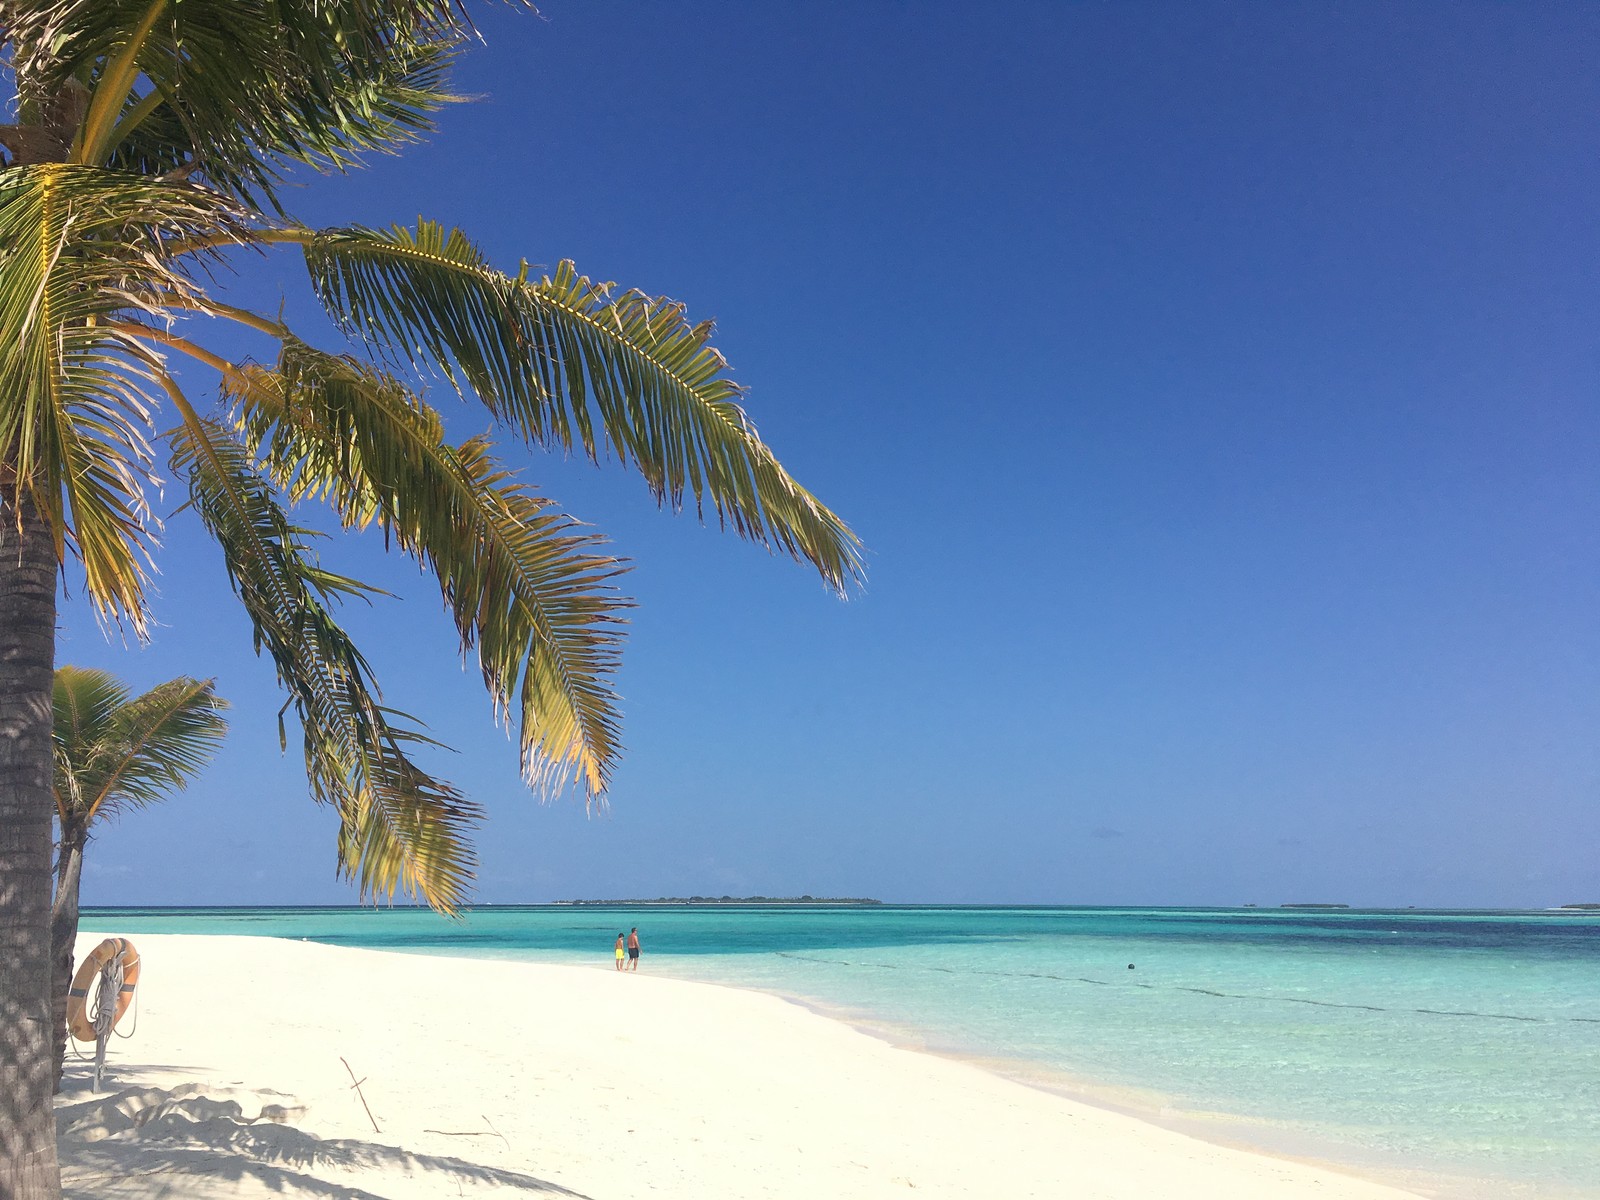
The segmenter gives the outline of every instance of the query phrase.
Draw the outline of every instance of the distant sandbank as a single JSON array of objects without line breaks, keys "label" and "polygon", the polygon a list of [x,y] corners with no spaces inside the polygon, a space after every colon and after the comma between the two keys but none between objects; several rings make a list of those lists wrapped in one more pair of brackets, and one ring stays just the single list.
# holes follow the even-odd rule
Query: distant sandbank
[{"label": "distant sandbank", "polygon": [[870,898],[800,896],[796,897],[778,897],[756,896],[736,897],[725,895],[717,897],[695,895],[688,897],[663,897],[651,899],[574,899],[553,902],[553,907],[584,907],[589,906],[612,907],[709,906],[723,905],[759,907],[844,907],[881,906],[883,901]]}]

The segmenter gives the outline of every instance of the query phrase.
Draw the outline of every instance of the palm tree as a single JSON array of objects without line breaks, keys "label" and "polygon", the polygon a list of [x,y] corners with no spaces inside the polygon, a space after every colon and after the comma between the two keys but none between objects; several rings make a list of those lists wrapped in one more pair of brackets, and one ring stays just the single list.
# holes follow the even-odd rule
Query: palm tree
[{"label": "palm tree", "polygon": [[[431,128],[431,114],[451,99],[445,77],[472,30],[457,0],[0,0],[1,65],[15,80],[14,121],[0,132],[0,610],[0,1116],[0,1192],[28,1200],[59,1194],[52,1133],[49,980],[52,676],[57,575],[69,566],[104,619],[144,635],[150,611],[146,577],[157,529],[146,494],[160,453],[208,534],[298,719],[311,795],[339,815],[338,862],[365,897],[408,893],[449,912],[465,900],[474,865],[466,834],[480,810],[413,758],[430,741],[416,723],[386,705],[366,662],[336,618],[339,602],[374,590],[321,565],[294,508],[320,502],[349,530],[372,529],[434,574],[462,647],[474,649],[498,718],[516,721],[525,778],[544,793],[571,782],[602,798],[619,753],[617,703],[611,687],[625,602],[614,588],[624,563],[499,461],[489,436],[453,440],[422,390],[428,379],[479,404],[510,441],[614,458],[638,471],[659,505],[709,510],[741,536],[810,564],[840,592],[860,576],[859,543],[844,523],[787,474],[751,426],[707,323],[691,324],[678,304],[589,280],[567,262],[548,273],[497,270],[462,232],[427,220],[410,227],[309,229],[285,214],[279,184],[296,168],[343,172],[365,153],[395,151]],[[349,342],[335,351],[310,344],[281,319],[227,303],[217,281],[281,246],[302,256],[313,292]],[[203,330],[221,322],[261,340],[247,358],[208,348]],[[215,377],[216,405],[200,404],[179,382],[178,360]]]},{"label": "palm tree", "polygon": [[53,695],[54,797],[59,835],[55,895],[52,913],[53,992],[57,1087],[63,1070],[67,1039],[67,993],[72,978],[74,944],[78,930],[81,870],[91,828],[98,822],[163,800],[171,791],[183,789],[206,764],[226,733],[226,702],[215,694],[213,682],[178,677],[135,697],[109,672],[66,665],[56,669]]}]

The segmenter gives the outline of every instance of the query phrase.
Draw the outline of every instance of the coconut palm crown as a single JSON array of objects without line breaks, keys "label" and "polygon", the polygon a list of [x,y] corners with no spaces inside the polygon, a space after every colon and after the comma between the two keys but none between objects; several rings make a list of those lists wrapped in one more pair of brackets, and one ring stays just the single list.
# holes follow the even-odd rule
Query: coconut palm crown
[{"label": "coconut palm crown", "polygon": [[[517,723],[526,777],[544,789],[572,780],[602,796],[617,756],[618,711],[609,683],[618,647],[617,557],[504,466],[487,436],[452,443],[421,389],[429,376],[482,405],[510,440],[613,457],[637,469],[658,501],[676,510],[689,498],[746,537],[809,561],[838,589],[858,573],[857,542],[841,521],[789,477],[753,430],[707,323],[690,324],[680,305],[589,280],[567,262],[548,273],[497,271],[462,232],[424,219],[412,227],[305,229],[276,211],[281,173],[296,164],[343,170],[360,151],[395,150],[429,127],[430,114],[449,99],[444,74],[466,31],[461,13],[446,3],[303,0],[99,0],[10,7],[10,47],[23,122],[0,133],[14,161],[0,176],[0,317],[9,336],[0,356],[0,453],[12,510],[30,500],[50,530],[58,563],[81,563],[86,594],[103,615],[143,633],[149,616],[148,563],[156,541],[148,494],[152,474],[165,464],[218,544],[234,588],[300,719],[311,792],[341,815],[340,861],[367,894],[406,890],[448,910],[462,899],[472,863],[462,835],[476,808],[413,761],[421,730],[384,704],[367,664],[334,617],[340,600],[372,589],[320,566],[292,507],[318,500],[348,529],[373,528],[430,570],[499,710]],[[213,283],[247,251],[282,247],[303,255],[312,292],[353,344],[331,351],[303,340],[279,318],[226,304]],[[258,334],[264,352],[236,362],[206,348],[204,326],[218,320]],[[220,403],[210,410],[178,387],[174,358],[213,370]]]},{"label": "coconut palm crown", "polygon": [[[26,1109],[40,1082],[29,1030],[43,1017],[30,981],[46,967],[35,942],[48,917],[51,681],[57,578],[77,579],[102,618],[143,635],[152,616],[149,576],[159,528],[150,506],[158,473],[174,484],[219,548],[226,572],[298,720],[310,793],[339,814],[338,864],[366,896],[414,895],[449,911],[466,898],[474,864],[466,835],[479,809],[415,760],[427,734],[385,703],[368,664],[337,619],[340,602],[374,590],[321,564],[299,505],[322,504],[347,530],[374,530],[434,575],[462,646],[474,651],[497,714],[517,728],[525,777],[542,791],[572,783],[603,797],[618,756],[618,705],[611,685],[626,602],[614,588],[623,564],[599,540],[508,469],[488,435],[453,441],[423,391],[428,384],[480,405],[502,441],[614,459],[638,472],[660,505],[709,513],[743,537],[810,564],[841,592],[860,575],[859,543],[843,522],[787,474],[748,421],[708,323],[690,323],[680,305],[589,279],[567,262],[549,271],[497,269],[461,231],[427,220],[385,228],[308,229],[285,212],[281,187],[292,171],[341,171],[423,136],[449,93],[448,69],[474,30],[453,0],[0,0],[0,63],[15,85],[0,131],[0,828],[0,952],[8,959],[0,1006],[0,1092],[22,1099],[0,1106],[0,1192],[48,1195],[55,1163]],[[279,316],[229,304],[219,285],[263,254],[299,254],[313,294],[347,341],[330,348],[300,336]],[[219,354],[206,333],[220,322],[257,340],[247,358]]]}]

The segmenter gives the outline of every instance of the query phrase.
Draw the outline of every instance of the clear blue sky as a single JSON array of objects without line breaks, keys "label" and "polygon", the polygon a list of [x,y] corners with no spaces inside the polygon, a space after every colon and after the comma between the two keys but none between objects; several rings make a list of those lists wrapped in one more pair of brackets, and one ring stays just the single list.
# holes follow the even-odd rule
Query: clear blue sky
[{"label": "clear blue sky", "polygon": [[[465,226],[504,266],[572,257],[585,272],[684,300],[695,318],[713,316],[760,430],[794,473],[852,522],[870,548],[867,590],[841,604],[804,569],[653,506],[636,476],[541,455],[525,473],[633,559],[634,618],[622,677],[628,752],[605,814],[531,799],[470,663],[464,670],[434,585],[369,542],[329,545],[329,558],[405,597],[350,617],[394,702],[459,750],[432,764],[487,805],[478,896],[492,902],[695,893],[847,894],[913,902],[1547,904],[1600,899],[1600,341],[1600,8],[1570,4],[997,3],[603,4],[550,0],[539,19],[488,6],[456,84],[484,99],[450,110],[430,144],[347,179],[311,179],[289,202],[310,223],[411,221],[419,213]],[[159,627],[147,648],[109,643],[76,599],[63,609],[60,661],[107,666],[141,687],[178,674],[214,675],[233,706],[234,733],[204,782],[168,805],[104,829],[88,855],[87,903],[340,903],[330,817],[307,800],[297,751],[278,753],[274,679],[193,520],[176,517],[161,561]],[[283,251],[240,294],[306,314],[301,272]],[[462,436],[486,427],[481,414],[441,397]]]}]

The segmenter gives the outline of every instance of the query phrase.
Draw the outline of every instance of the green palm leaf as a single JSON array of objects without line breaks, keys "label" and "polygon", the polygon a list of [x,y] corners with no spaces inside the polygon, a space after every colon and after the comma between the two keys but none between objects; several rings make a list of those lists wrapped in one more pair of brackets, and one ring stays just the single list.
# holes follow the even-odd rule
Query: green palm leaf
[{"label": "green palm leaf", "polygon": [[96,820],[159,801],[172,791],[184,789],[206,764],[226,732],[225,702],[215,694],[213,681],[176,678],[130,700],[127,689],[110,673],[67,665],[56,671],[54,697],[54,737],[58,807],[65,823],[74,822],[86,828]]},{"label": "green palm leaf", "polygon": [[143,588],[152,527],[144,491],[150,477],[153,356],[140,343],[111,327],[113,319],[126,311],[159,312],[153,297],[189,289],[188,279],[162,258],[161,247],[170,238],[197,231],[235,237],[240,229],[237,209],[200,189],[54,164],[0,170],[0,326],[7,330],[0,351],[0,455],[15,486],[28,490],[56,532],[58,559],[71,547],[82,561],[90,594],[102,613],[144,626]]},{"label": "green palm leaf", "polygon": [[455,447],[445,442],[439,417],[396,380],[350,359],[324,354],[290,339],[274,372],[258,368],[238,372],[225,382],[250,445],[266,458],[275,479],[293,495],[331,500],[348,527],[376,523],[401,549],[422,561],[437,578],[465,648],[476,647],[482,674],[499,713],[518,707],[523,771],[533,786],[552,790],[571,776],[582,778],[592,798],[604,794],[617,755],[619,718],[610,681],[617,663],[620,611],[628,605],[616,596],[610,582],[623,569],[619,559],[592,552],[603,543],[500,468],[482,437]]},{"label": "green palm leaf", "polygon": [[99,764],[106,757],[107,730],[111,727],[116,713],[129,701],[128,689],[111,673],[66,666],[57,669],[54,681],[53,706],[53,750],[55,762],[54,780],[57,814],[64,826],[76,818],[85,824],[105,771]]},{"label": "green palm leaf", "polygon": [[226,192],[271,201],[284,164],[298,162],[324,169],[346,169],[362,151],[397,149],[431,128],[430,114],[453,98],[445,88],[445,73],[468,27],[461,9],[446,0],[373,0],[337,4],[319,0],[45,0],[12,16],[9,36],[19,79],[42,98],[76,87],[83,92],[84,114],[71,150],[74,162],[160,172],[190,168]]},{"label": "green palm leaf", "polygon": [[678,510],[689,495],[744,537],[812,563],[830,585],[842,590],[861,574],[859,542],[842,521],[788,475],[759,437],[737,400],[743,392],[726,374],[726,360],[709,342],[711,325],[688,323],[680,304],[631,291],[613,298],[610,285],[593,283],[564,261],[553,276],[531,279],[525,266],[515,278],[495,271],[463,233],[422,221],[415,230],[349,228],[280,236],[301,242],[318,297],[344,330],[412,363],[440,370],[459,390],[471,389],[501,419],[514,424],[531,440],[598,456],[605,448],[641,471],[657,501]]},{"label": "green palm leaf", "polygon": [[333,806],[340,815],[339,856],[341,871],[356,881],[364,897],[405,892],[449,913],[464,903],[475,863],[466,835],[482,811],[449,785],[435,779],[410,760],[408,748],[434,744],[401,714],[383,706],[368,665],[326,606],[344,596],[371,594],[366,586],[318,567],[308,552],[308,531],[290,524],[264,480],[251,471],[246,450],[215,422],[190,420],[173,435],[173,469],[188,480],[192,504],[221,547],[231,581],[252,621],[257,650],[269,654],[302,724],[306,769],[315,799]]}]

